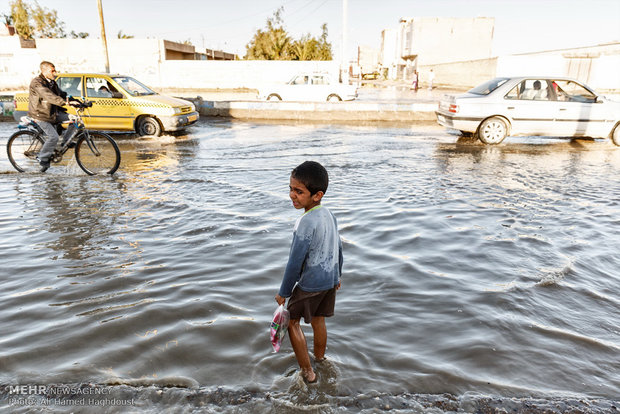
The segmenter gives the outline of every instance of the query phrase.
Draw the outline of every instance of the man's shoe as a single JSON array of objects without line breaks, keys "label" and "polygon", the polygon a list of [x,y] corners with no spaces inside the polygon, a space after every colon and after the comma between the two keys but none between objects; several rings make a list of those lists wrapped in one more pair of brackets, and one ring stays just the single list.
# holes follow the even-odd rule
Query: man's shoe
[{"label": "man's shoe", "polygon": [[50,165],[50,162],[48,161],[40,161],[40,167],[41,165],[40,172],[45,172],[49,169]]}]

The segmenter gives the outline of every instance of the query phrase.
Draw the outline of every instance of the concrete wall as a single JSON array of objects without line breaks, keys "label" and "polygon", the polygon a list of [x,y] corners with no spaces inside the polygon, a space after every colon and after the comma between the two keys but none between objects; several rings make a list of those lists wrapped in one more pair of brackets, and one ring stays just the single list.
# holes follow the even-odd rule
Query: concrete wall
[{"label": "concrete wall", "polygon": [[620,54],[616,55],[605,55],[598,58],[593,66],[590,76],[589,84],[596,89],[603,91],[613,91],[616,93],[620,92]]},{"label": "concrete wall", "polygon": [[[37,39],[37,49],[20,49],[18,36],[9,37],[0,37],[0,55],[4,56],[9,53],[13,55],[0,62],[0,86],[4,89],[25,89],[35,75],[39,73],[39,63],[43,60],[52,61],[60,72],[105,72],[105,60],[101,39]],[[148,74],[152,79],[158,79],[159,65],[161,58],[161,41],[153,39],[111,39],[108,43],[110,67],[111,72],[118,73]],[[3,64],[7,67],[5,71],[1,71]],[[10,48],[10,52],[4,50]]]},{"label": "concrete wall", "polygon": [[430,69],[433,69],[435,74],[434,87],[447,87],[459,89],[469,89],[486,81],[495,77],[498,58],[475,60],[448,63],[433,65],[426,65],[418,67],[420,86],[427,87],[428,83]]},{"label": "concrete wall", "polygon": [[[505,56],[499,58],[497,64],[497,76],[530,75],[544,75],[573,77],[585,83],[601,92],[620,90],[620,43],[595,46],[585,48],[581,48]],[[576,61],[580,61],[581,65],[576,65]]]},{"label": "concrete wall", "polygon": [[[155,88],[200,89],[247,88],[255,89],[266,84],[286,82],[297,73],[307,71],[316,71],[327,72],[337,75],[339,70],[338,63],[334,61],[213,61],[165,60],[165,49],[164,40],[148,39],[111,39],[108,43],[110,72],[134,76],[144,83]],[[101,39],[37,39],[37,49],[20,49],[17,36],[0,36],[0,87],[4,89],[25,89],[35,75],[39,73],[39,63],[43,60],[48,60],[54,63],[60,72],[105,72],[105,61]]]},{"label": "concrete wall", "polygon": [[[134,76],[151,87],[173,89],[228,89],[241,88],[256,89],[267,84],[285,82],[297,73],[307,71],[320,71],[338,75],[338,62],[332,61],[166,61],[164,40],[150,39],[110,39],[109,44],[110,72]],[[418,66],[422,87],[427,83],[429,69],[434,68],[436,85],[463,88],[469,88],[495,76],[524,75],[551,75],[576,77],[601,92],[620,92],[620,42],[607,45],[506,56],[495,58]],[[101,42],[97,39],[37,39],[37,49],[21,49],[18,36],[0,36],[0,89],[9,90],[26,89],[32,78],[38,74],[40,60],[53,61],[60,72],[104,72],[105,66]],[[398,36],[397,31],[384,31],[384,60],[393,49],[388,48]],[[391,67],[392,73],[398,68]]]},{"label": "concrete wall", "polygon": [[270,84],[283,83],[289,80],[296,74],[300,72],[314,71],[327,72],[337,76],[339,67],[338,63],[334,61],[163,61],[160,66],[160,78],[156,83],[149,81],[145,75],[141,77],[152,86],[163,88],[196,89],[207,89],[248,88],[255,89]]},{"label": "concrete wall", "polygon": [[[53,61],[58,69],[65,72],[105,72],[105,60],[101,39],[37,39],[37,45],[42,59]],[[153,39],[110,39],[108,43],[110,69],[111,73],[125,73],[129,71],[137,71],[156,74],[159,62],[162,58],[164,49],[161,41]]]},{"label": "concrete wall", "polygon": [[297,120],[304,120],[353,123],[357,125],[378,122],[402,122],[431,121],[435,119],[436,103],[393,104],[362,102],[324,102],[320,103],[280,102],[215,102],[209,101],[199,102],[195,101],[196,105],[199,109],[201,114],[207,116],[219,116],[248,119]]},{"label": "concrete wall", "polygon": [[421,86],[427,85],[430,69],[435,70],[435,85],[459,88],[470,88],[496,76],[553,76],[570,77],[580,80],[601,93],[617,93],[620,89],[620,43],[595,46],[585,48],[567,49],[496,57],[488,59],[475,60],[428,65],[422,65],[418,67]]},{"label": "concrete wall", "polygon": [[29,48],[25,50],[21,48],[18,36],[0,36],[0,89],[21,89],[28,85],[33,77],[39,72],[39,66],[41,59],[37,50]]}]

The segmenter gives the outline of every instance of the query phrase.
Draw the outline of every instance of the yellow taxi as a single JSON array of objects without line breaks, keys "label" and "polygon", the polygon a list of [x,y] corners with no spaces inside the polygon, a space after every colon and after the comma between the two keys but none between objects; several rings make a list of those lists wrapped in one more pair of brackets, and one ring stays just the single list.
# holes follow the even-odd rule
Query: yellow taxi
[{"label": "yellow taxi", "polygon": [[[88,109],[84,118],[85,126],[90,129],[101,130],[131,131],[135,130],[139,135],[160,135],[164,131],[175,131],[180,130],[194,123],[200,118],[193,103],[185,100],[158,94],[132,77],[121,75],[87,73],[63,73],[58,76],[56,80],[61,90],[74,97],[87,100],[93,103],[92,107]],[[15,98],[15,108],[14,117],[18,120],[28,109],[28,93],[16,93]],[[69,106],[67,109],[69,113],[74,113],[75,109]]]}]

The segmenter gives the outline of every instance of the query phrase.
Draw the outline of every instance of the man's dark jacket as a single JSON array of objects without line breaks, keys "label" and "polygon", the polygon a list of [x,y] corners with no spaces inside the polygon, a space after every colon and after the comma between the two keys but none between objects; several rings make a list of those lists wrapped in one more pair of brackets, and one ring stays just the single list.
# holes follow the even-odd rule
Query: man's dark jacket
[{"label": "man's dark jacket", "polygon": [[32,80],[29,89],[29,95],[28,116],[38,120],[52,123],[56,122],[56,117],[59,110],[64,111],[62,107],[66,103],[65,99],[68,95],[60,89],[55,81],[48,81],[42,74]]}]

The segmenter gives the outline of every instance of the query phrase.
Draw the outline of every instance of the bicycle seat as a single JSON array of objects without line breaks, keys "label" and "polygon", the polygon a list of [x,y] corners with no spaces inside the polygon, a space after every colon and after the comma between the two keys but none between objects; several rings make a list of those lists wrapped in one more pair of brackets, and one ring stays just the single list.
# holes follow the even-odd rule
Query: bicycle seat
[{"label": "bicycle seat", "polygon": [[32,124],[36,124],[37,123],[33,119],[28,116],[23,116],[20,118],[20,122],[19,125],[23,126],[27,126]]}]

